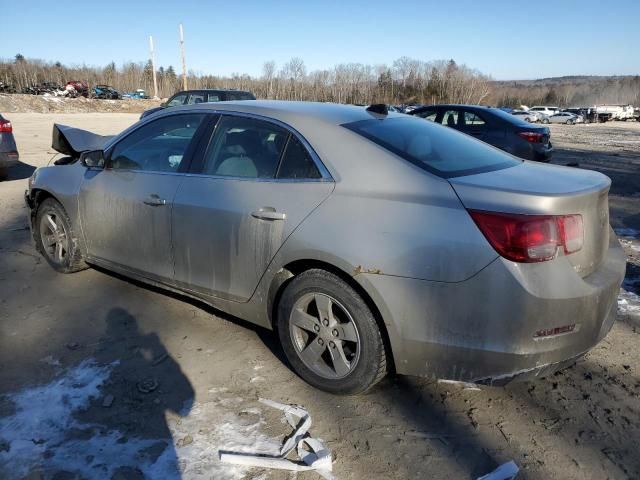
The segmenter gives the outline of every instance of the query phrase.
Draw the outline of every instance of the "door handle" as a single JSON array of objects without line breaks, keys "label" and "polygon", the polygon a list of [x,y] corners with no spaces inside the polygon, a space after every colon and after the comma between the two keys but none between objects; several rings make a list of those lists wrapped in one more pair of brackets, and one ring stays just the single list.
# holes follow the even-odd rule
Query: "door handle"
[{"label": "door handle", "polygon": [[166,205],[166,200],[161,198],[157,195],[155,194],[151,194],[142,202],[145,204],[151,206],[161,206]]},{"label": "door handle", "polygon": [[252,212],[251,215],[255,218],[266,220],[273,220],[271,221],[280,220],[286,220],[286,214],[281,212],[277,212],[274,207],[262,207],[257,210]]}]

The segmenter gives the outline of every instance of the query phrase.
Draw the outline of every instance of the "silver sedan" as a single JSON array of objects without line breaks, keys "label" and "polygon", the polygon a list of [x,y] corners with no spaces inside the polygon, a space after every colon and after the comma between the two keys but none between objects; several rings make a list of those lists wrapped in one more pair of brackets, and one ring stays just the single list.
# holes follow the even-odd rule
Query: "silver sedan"
[{"label": "silver sedan", "polygon": [[624,275],[625,257],[609,224],[608,193],[611,180],[596,172],[523,161],[459,132],[434,123],[388,111],[383,105],[362,107],[296,102],[245,101],[174,108],[146,118],[112,139],[63,126],[54,126],[54,147],[67,155],[54,166],[37,169],[26,193],[35,245],[50,265],[59,272],[70,274],[93,264],[206,302],[221,310],[276,332],[291,366],[307,382],[330,393],[351,394],[367,391],[389,372],[475,382],[499,384],[556,370],[588,351],[607,334],[615,319],[617,294]]}]

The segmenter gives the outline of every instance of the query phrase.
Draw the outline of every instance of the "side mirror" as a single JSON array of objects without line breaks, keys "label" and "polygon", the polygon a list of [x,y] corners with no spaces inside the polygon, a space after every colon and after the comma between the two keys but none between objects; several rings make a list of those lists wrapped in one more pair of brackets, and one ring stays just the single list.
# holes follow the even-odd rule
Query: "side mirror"
[{"label": "side mirror", "polygon": [[160,107],[165,108],[167,107],[168,102],[162,102],[160,105]]},{"label": "side mirror", "polygon": [[100,169],[104,168],[105,164],[104,153],[102,150],[96,150],[94,151],[89,151],[81,153],[80,157],[80,161],[85,167],[90,168],[95,168]]}]

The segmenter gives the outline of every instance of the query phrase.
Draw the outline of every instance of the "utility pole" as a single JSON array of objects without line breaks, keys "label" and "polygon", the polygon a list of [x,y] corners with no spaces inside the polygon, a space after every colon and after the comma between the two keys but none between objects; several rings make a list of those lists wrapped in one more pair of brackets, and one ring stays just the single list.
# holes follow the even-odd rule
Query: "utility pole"
[{"label": "utility pole", "polygon": [[153,74],[154,97],[154,98],[158,98],[158,91],[157,80],[155,62],[153,39],[151,35],[149,38],[150,52]]},{"label": "utility pole", "polygon": [[181,22],[179,26],[180,42],[182,61],[183,81],[183,90],[187,90],[187,80],[186,65],[184,45],[184,36],[182,23]]}]

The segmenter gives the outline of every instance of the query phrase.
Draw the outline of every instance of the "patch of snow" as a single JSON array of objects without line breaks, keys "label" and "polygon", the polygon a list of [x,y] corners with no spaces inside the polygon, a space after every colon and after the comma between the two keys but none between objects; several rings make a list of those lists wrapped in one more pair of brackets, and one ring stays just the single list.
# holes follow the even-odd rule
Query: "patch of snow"
[{"label": "patch of snow", "polygon": [[620,291],[618,298],[618,313],[624,315],[636,316],[640,316],[640,296],[634,293],[623,288]]},{"label": "patch of snow", "polygon": [[255,383],[259,382],[264,381],[264,378],[260,376],[255,376],[257,377],[253,377],[248,381],[251,383]]},{"label": "patch of snow", "polygon": [[[182,418],[166,421],[174,440],[139,438],[104,426],[82,422],[76,419],[76,413],[88,408],[93,400],[101,395],[100,388],[109,378],[117,362],[109,365],[99,365],[90,358],[45,385],[27,388],[19,392],[5,395],[5,399],[14,406],[14,413],[0,419],[0,441],[8,445],[8,451],[0,451],[0,478],[21,478],[34,469],[40,469],[50,476],[61,470],[73,472],[89,480],[110,478],[119,467],[127,466],[140,469],[146,478],[180,479],[213,478],[220,480],[239,480],[246,477],[248,467],[221,464],[218,457],[218,450],[257,452],[273,455],[279,452],[280,442],[259,432],[264,422],[261,410],[253,407],[239,408],[244,399],[238,397],[224,398],[194,405],[192,409],[181,412]],[[256,418],[247,425],[246,418],[238,415],[239,411],[250,413]],[[153,458],[144,450],[164,448],[157,458]],[[226,392],[226,387],[213,387],[210,392]],[[72,432],[82,432],[81,439]]]},{"label": "patch of snow", "polygon": [[637,244],[632,240],[627,239],[623,238],[619,238],[620,242],[623,246],[627,247],[636,252],[640,252],[640,245]]}]

